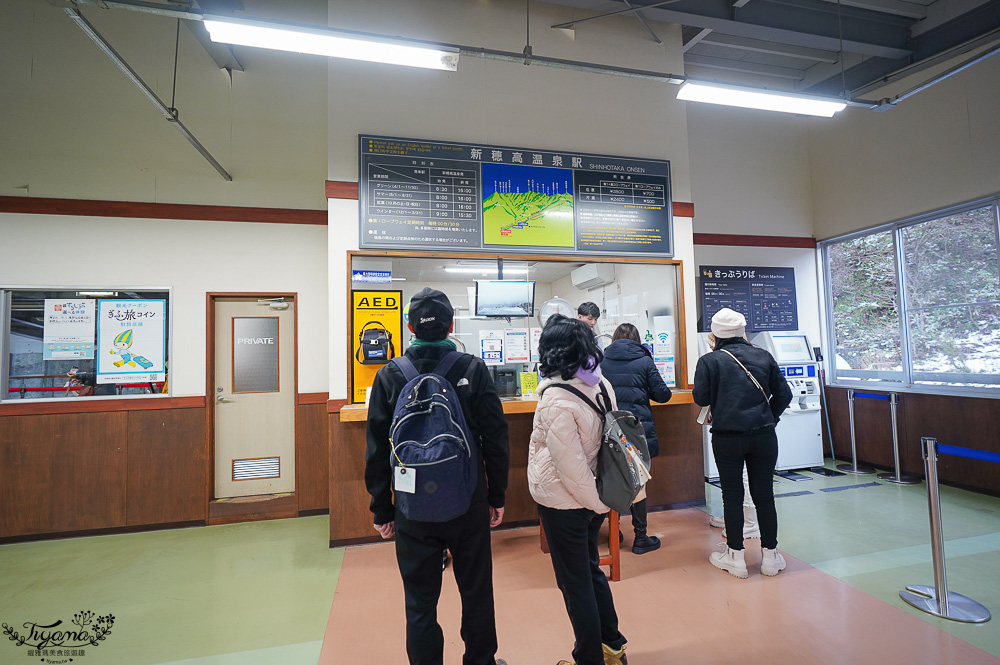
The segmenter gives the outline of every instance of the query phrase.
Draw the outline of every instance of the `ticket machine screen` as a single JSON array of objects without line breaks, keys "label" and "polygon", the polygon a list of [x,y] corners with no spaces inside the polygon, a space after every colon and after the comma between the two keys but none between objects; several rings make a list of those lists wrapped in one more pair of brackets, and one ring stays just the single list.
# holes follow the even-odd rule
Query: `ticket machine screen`
[{"label": "ticket machine screen", "polygon": [[778,363],[797,362],[807,362],[813,360],[806,336],[802,335],[783,335],[776,333],[771,333],[771,337],[775,352],[775,358]]}]

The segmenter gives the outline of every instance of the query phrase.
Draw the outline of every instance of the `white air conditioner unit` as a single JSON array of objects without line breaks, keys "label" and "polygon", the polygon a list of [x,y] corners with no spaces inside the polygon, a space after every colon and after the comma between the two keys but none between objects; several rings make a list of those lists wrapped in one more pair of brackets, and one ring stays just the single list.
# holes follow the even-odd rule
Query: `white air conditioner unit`
[{"label": "white air conditioner unit", "polygon": [[572,271],[571,278],[573,285],[578,288],[587,290],[613,283],[615,282],[615,268],[614,264],[606,263],[595,263],[585,265]]}]

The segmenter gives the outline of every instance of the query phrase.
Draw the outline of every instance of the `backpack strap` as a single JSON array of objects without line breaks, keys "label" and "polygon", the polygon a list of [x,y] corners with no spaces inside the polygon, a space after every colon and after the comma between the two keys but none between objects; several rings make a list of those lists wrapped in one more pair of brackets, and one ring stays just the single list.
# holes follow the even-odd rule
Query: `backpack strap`
[{"label": "backpack strap", "polygon": [[546,389],[554,387],[561,388],[574,394],[594,410],[602,421],[605,417],[606,411],[601,409],[597,404],[582,392],[576,388],[567,384],[557,383],[553,383],[546,387]]},{"label": "backpack strap", "polygon": [[404,355],[396,358],[391,361],[393,363],[400,369],[404,376],[406,382],[408,382],[419,376],[419,373],[409,358]]},{"label": "backpack strap", "polygon": [[446,378],[448,373],[462,356],[466,355],[456,351],[451,351],[442,358],[432,372]]},{"label": "backpack strap", "polygon": [[599,382],[601,397],[603,397],[604,410],[606,414],[607,413],[612,411],[612,402],[605,385],[603,381]]},{"label": "backpack strap", "polygon": [[[455,364],[464,354],[457,351],[449,351],[439,362],[432,372],[445,377]],[[401,371],[408,382],[421,375],[410,359],[405,355],[396,358],[392,360]]]}]

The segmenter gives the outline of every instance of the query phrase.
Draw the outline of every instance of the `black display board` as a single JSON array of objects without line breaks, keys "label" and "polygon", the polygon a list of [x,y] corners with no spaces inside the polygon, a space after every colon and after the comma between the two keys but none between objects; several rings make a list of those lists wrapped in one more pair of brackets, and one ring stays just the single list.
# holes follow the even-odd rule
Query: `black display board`
[{"label": "black display board", "polygon": [[711,317],[722,308],[727,307],[743,314],[747,319],[747,332],[798,330],[796,294],[793,268],[728,266],[699,266],[701,313],[699,329],[704,332],[710,331]]},{"label": "black display board", "polygon": [[360,209],[360,247],[368,249],[465,249],[539,253],[674,256],[669,162],[516,148],[360,135],[359,197]]}]

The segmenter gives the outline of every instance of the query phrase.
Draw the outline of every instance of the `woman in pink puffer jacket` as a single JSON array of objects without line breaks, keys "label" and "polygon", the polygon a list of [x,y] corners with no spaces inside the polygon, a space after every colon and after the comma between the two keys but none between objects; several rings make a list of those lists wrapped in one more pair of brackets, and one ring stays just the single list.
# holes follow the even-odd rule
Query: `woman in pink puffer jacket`
[{"label": "woman in pink puffer jacket", "polygon": [[569,390],[558,388],[560,384],[572,386],[597,404],[602,380],[613,403],[605,408],[614,409],[614,389],[600,376],[601,353],[589,328],[581,321],[556,315],[549,319],[539,339],[540,372],[544,378],[537,389],[541,396],[535,412],[529,447],[527,474],[530,493],[538,504],[558,586],[563,595],[576,640],[572,655],[576,665],[625,664],[625,638],[618,629],[618,619],[608,580],[599,565],[598,534],[609,508],[598,497],[595,473],[603,425],[597,413]]}]

